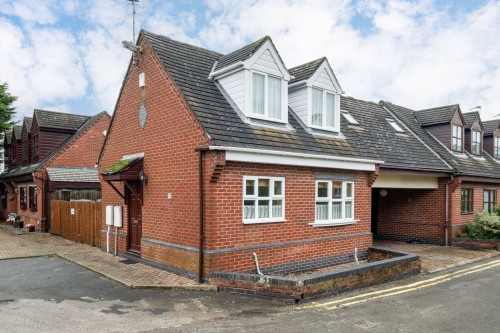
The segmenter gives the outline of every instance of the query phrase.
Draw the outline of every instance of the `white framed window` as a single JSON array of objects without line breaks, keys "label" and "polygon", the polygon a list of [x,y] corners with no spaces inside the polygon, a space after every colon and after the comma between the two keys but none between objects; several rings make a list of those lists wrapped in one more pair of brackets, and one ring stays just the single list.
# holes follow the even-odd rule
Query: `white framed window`
[{"label": "white framed window", "polygon": [[348,222],[354,222],[354,182],[350,181],[332,180],[316,180],[316,196],[315,219],[315,224],[342,224]]},{"label": "white framed window", "polygon": [[393,120],[395,119],[386,119],[386,120],[389,124],[395,131],[400,133],[404,133],[404,130]]},{"label": "white framed window", "polygon": [[326,128],[336,128],[336,122],[335,124],[336,114],[335,100],[336,96],[334,94],[321,89],[315,88],[313,86],[311,97],[312,95],[311,108],[311,126]]},{"label": "white framed window", "polygon": [[481,132],[473,130],[472,131],[472,135],[471,150],[472,154],[479,155],[480,155],[481,149]]},{"label": "white framed window", "polygon": [[248,224],[255,223],[284,222],[285,204],[285,177],[271,177],[243,176],[243,223]]},{"label": "white framed window", "polygon": [[277,120],[282,120],[283,116],[283,79],[262,73],[252,72],[252,114],[264,119]]},{"label": "white framed window", "polygon": [[494,157],[496,158],[500,158],[500,137],[494,137]]},{"label": "white framed window", "polygon": [[462,126],[457,125],[453,124],[452,127],[452,150],[462,152],[463,143],[463,131]]},{"label": "white framed window", "polygon": [[342,111],[342,115],[349,123],[350,124],[355,125],[359,125],[359,123],[351,114],[346,111]]}]

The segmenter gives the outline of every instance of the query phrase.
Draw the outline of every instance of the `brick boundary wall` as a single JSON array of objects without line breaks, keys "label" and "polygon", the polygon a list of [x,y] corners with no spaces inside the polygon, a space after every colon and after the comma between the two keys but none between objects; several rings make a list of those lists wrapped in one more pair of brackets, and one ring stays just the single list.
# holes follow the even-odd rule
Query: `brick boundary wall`
[{"label": "brick boundary wall", "polygon": [[264,298],[279,300],[286,302],[298,303],[304,300],[310,300],[321,296],[334,295],[357,289],[400,279],[419,274],[421,266],[420,259],[417,255],[370,247],[368,251],[368,258],[376,261],[358,266],[321,273],[307,275],[297,278],[290,278],[275,276],[262,276],[257,274],[243,273],[213,272],[210,276],[210,283],[218,286],[219,291],[238,293]]},{"label": "brick boundary wall", "polygon": [[472,249],[483,250],[500,250],[500,239],[471,239],[454,238],[452,241],[452,246],[457,247]]}]

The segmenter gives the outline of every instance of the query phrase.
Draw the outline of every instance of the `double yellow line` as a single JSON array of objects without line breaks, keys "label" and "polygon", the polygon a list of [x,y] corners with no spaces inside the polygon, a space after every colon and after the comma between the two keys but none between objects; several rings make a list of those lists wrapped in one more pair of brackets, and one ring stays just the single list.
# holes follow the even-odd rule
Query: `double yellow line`
[{"label": "double yellow line", "polygon": [[325,303],[313,302],[309,305],[301,307],[301,309],[321,308],[328,310],[333,310],[344,307],[350,306],[368,301],[387,297],[406,293],[429,287],[464,276],[486,270],[500,265],[500,259],[483,264],[460,270],[447,274],[402,286],[376,291],[362,294]]}]

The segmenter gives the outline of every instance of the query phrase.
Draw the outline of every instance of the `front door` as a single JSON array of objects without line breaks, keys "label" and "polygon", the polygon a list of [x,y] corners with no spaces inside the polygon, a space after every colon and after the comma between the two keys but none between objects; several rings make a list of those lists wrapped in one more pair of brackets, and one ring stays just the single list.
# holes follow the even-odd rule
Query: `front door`
[{"label": "front door", "polygon": [[139,182],[129,182],[130,186],[134,189],[135,195],[131,190],[127,188],[128,214],[128,251],[140,253],[141,249],[142,227],[142,184]]}]

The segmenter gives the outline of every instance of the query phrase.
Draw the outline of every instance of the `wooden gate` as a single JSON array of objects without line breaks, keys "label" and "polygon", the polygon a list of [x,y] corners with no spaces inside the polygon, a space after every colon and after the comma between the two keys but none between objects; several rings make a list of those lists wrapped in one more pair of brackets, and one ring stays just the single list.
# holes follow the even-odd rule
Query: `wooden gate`
[{"label": "wooden gate", "polygon": [[102,217],[101,212],[102,206],[101,202],[85,201],[73,201],[51,200],[51,233],[61,236],[70,240],[87,244],[93,246],[100,246],[100,239],[101,221]]}]

